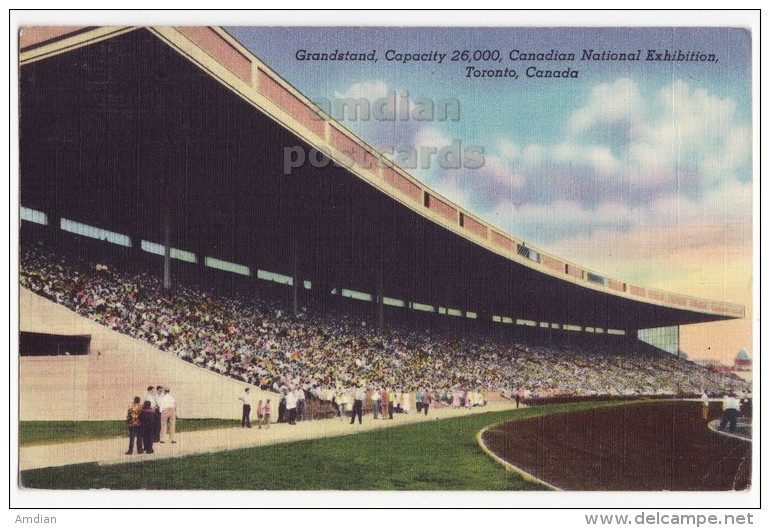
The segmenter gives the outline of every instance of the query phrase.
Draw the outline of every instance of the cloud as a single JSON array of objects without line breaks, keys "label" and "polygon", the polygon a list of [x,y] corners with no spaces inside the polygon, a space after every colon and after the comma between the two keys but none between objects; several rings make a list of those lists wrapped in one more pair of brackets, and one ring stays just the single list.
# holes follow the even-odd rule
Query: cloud
[{"label": "cloud", "polygon": [[387,83],[381,80],[375,80],[351,84],[344,92],[335,91],[334,95],[336,99],[365,99],[372,102],[387,95],[390,89]]},{"label": "cloud", "polygon": [[[750,177],[751,149],[750,124],[739,122],[733,100],[716,96],[701,88],[693,88],[683,81],[678,81],[644,97],[633,80],[622,78],[614,82],[597,85],[590,92],[585,102],[568,116],[562,138],[551,144],[521,144],[508,138],[500,138],[496,141],[497,153],[523,172],[528,182],[529,200],[546,202],[579,196],[587,202],[598,202],[623,196],[623,200],[634,203],[648,203],[673,192],[696,198],[707,188],[728,180],[748,181]],[[555,191],[547,194],[536,188],[542,185],[550,185]]]},{"label": "cloud", "polygon": [[605,83],[595,86],[591,91],[588,103],[573,112],[568,122],[568,129],[571,136],[576,137],[603,127],[614,124],[631,124],[641,117],[643,102],[636,84],[628,78],[621,78],[612,83]]},{"label": "cloud", "polygon": [[[733,102],[678,81],[644,97],[629,78],[594,87],[584,104],[567,116],[563,136],[550,143],[525,143],[499,136],[485,156],[485,166],[475,171],[445,171],[434,165],[417,176],[441,193],[499,227],[547,251],[575,260],[620,271],[635,262],[657,270],[664,261],[678,278],[687,274],[673,271],[679,264],[668,260],[675,251],[703,252],[712,246],[751,247],[753,188],[743,171],[750,174],[751,128],[737,119]],[[421,127],[413,136],[416,147],[448,145],[452,138],[433,125]],[[619,140],[611,134],[621,129],[628,133]],[[608,255],[613,255],[622,263],[614,265]]]},{"label": "cloud", "polygon": [[502,200],[483,217],[503,229],[529,241],[538,241],[542,244],[551,244],[568,237],[572,237],[588,232],[604,229],[610,229],[614,231],[626,231],[633,223],[634,212],[625,204],[618,202],[606,202],[594,208],[589,208],[576,201],[561,200],[546,204],[523,203],[518,205],[510,200]]},{"label": "cloud", "polygon": [[746,302],[744,290],[751,279],[751,245],[743,243],[742,238],[735,226],[700,226],[683,231],[670,226],[635,227],[627,232],[604,228],[562,240],[549,246],[548,251],[612,277],[647,286],[699,296],[732,302]]},{"label": "cloud", "polygon": [[[610,83],[602,83],[592,89],[583,103],[565,118],[566,125],[560,138],[550,143],[523,143],[502,136],[495,141],[496,154],[516,177],[516,197],[512,199],[505,195],[489,195],[488,211],[514,213],[517,219],[510,227],[535,236],[533,242],[559,240],[611,226],[621,231],[648,226],[679,226],[683,228],[728,223],[750,226],[752,202],[751,175],[751,127],[737,117],[735,102],[679,80],[656,91],[643,94],[635,82],[625,77]],[[617,221],[607,220],[610,212],[618,214]],[[563,221],[557,211],[565,211],[569,221]],[[535,232],[534,226],[540,226],[541,232]]]},{"label": "cloud", "polygon": [[[430,168],[424,168],[412,171],[415,176],[460,205],[472,210],[477,214],[481,214],[502,197],[513,197],[523,189],[525,179],[506,158],[485,151],[483,155],[483,166],[475,168],[468,168],[464,166],[457,168],[442,167],[438,157],[431,158]],[[466,159],[468,149],[477,147],[457,138],[453,138],[431,125],[422,127],[414,134],[413,145],[418,152],[423,152],[431,149],[439,151],[443,148],[455,145]]]},{"label": "cloud", "polygon": [[444,132],[433,126],[428,125],[419,127],[412,137],[411,141],[405,145],[413,148],[420,158],[418,167],[410,172],[425,183],[431,186],[443,187],[443,189],[435,189],[441,191],[446,190],[448,182],[443,169],[440,166],[436,158],[429,153],[436,152],[440,149],[451,144],[452,140]]},{"label": "cloud", "polygon": [[550,157],[556,164],[582,167],[586,167],[592,170],[597,178],[604,178],[613,177],[617,172],[623,168],[621,160],[616,159],[609,146],[600,144],[584,145],[572,142],[565,142],[553,146],[550,150]]},{"label": "cloud", "polygon": [[[674,195],[665,196],[643,205],[634,205],[618,200],[608,200],[590,206],[577,200],[562,199],[547,203],[517,203],[509,199],[501,199],[482,216],[490,222],[529,241],[551,248],[559,247],[568,255],[574,252],[574,248],[600,244],[593,247],[606,247],[607,241],[590,238],[596,233],[603,233],[601,237],[612,237],[612,247],[625,254],[631,254],[643,247],[654,248],[658,251],[667,246],[701,248],[715,244],[751,246],[752,205],[753,191],[750,183],[729,182],[712,189],[700,200]],[[666,233],[665,237],[655,241],[642,236],[642,233]],[[674,233],[680,238],[670,240]]]},{"label": "cloud", "polygon": [[521,147],[515,143],[506,138],[498,138],[496,146],[497,150],[500,154],[508,159],[513,160],[520,159],[522,151]]},{"label": "cloud", "polygon": [[414,136],[413,143],[416,148],[427,148],[447,145],[451,143],[451,139],[444,132],[433,126],[424,126],[419,128]]}]

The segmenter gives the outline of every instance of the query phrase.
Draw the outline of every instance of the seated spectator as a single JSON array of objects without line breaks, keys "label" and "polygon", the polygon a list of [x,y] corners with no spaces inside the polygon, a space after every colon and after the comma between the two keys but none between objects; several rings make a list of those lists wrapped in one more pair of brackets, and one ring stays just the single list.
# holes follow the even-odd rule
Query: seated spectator
[{"label": "seated spectator", "polygon": [[[144,341],[161,350],[198,366],[267,390],[278,391],[280,387],[299,387],[320,401],[335,402],[342,415],[352,403],[348,393],[360,383],[378,387],[404,387],[401,392],[381,391],[380,404],[385,408],[390,401],[396,409],[409,410],[412,398],[405,387],[431,387],[431,405],[447,404],[457,408],[485,405],[487,394],[524,386],[536,391],[542,397],[700,394],[702,389],[714,393],[725,388],[750,392],[750,383],[707,369],[637,341],[623,340],[621,347],[616,339],[553,334],[546,341],[535,334],[515,339],[491,332],[432,331],[392,325],[380,331],[349,313],[304,309],[298,317],[285,313],[279,302],[236,294],[228,295],[202,287],[179,284],[173,292],[164,291],[161,279],[146,273],[129,273],[108,262],[100,262],[99,270],[69,253],[52,254],[45,246],[20,245],[20,285],[116,331]],[[279,421],[285,419],[279,405]]]}]

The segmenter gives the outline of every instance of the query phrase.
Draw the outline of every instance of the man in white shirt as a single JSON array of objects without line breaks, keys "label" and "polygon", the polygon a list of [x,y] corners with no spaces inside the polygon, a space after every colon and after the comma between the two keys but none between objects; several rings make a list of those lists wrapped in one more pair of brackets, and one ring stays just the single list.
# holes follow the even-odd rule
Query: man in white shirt
[{"label": "man in white shirt", "polygon": [[154,442],[156,443],[160,442],[161,438],[160,436],[161,432],[161,420],[160,403],[160,399],[163,394],[163,386],[159,385],[156,387],[155,398],[155,404],[154,408],[156,412],[155,413],[155,429]]},{"label": "man in white shirt", "polygon": [[296,425],[296,412],[297,400],[295,391],[292,389],[287,392],[286,397],[286,410],[288,417],[288,423],[292,425]]},{"label": "man in white shirt", "polygon": [[704,390],[701,397],[702,407],[702,412],[703,420],[706,421],[708,420],[709,412],[709,398],[707,392]]},{"label": "man in white shirt", "polygon": [[731,432],[735,432],[737,421],[740,411],[740,403],[735,397],[733,393],[730,393],[724,397],[722,408],[724,412],[719,428],[721,430],[725,430],[725,428],[728,424]]},{"label": "man in white shirt", "polygon": [[248,386],[244,391],[244,395],[238,398],[243,402],[242,415],[242,428],[246,427],[251,428],[250,420],[251,402],[251,397]]},{"label": "man in white shirt", "polygon": [[359,424],[362,423],[363,401],[365,397],[365,392],[363,387],[360,383],[359,386],[355,389],[354,394],[354,401],[352,413],[351,420],[350,424],[354,424],[355,417],[358,416]]},{"label": "man in white shirt", "polygon": [[167,433],[168,434],[172,443],[176,443],[175,438],[176,408],[177,405],[175,397],[171,394],[169,388],[165,386],[164,393],[160,398],[159,403],[161,418],[161,424],[162,430],[160,443],[165,443],[163,439]]},{"label": "man in white shirt", "polygon": [[147,388],[147,392],[145,396],[143,401],[150,401],[151,405],[151,408],[155,409],[157,406],[157,400],[156,396],[155,387],[154,386],[150,386]]}]

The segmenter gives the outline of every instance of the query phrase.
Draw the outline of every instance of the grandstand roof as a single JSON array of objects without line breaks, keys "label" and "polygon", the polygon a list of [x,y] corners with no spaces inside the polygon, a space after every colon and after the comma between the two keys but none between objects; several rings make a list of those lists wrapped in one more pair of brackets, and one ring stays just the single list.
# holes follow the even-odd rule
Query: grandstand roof
[{"label": "grandstand roof", "polygon": [[[64,218],[142,240],[163,243],[164,216],[169,212],[173,247],[194,253],[200,263],[205,256],[243,265],[255,276],[257,269],[292,275],[295,243],[299,253],[299,276],[314,283],[373,293],[379,261],[383,264],[383,293],[390,298],[498,316],[602,328],[633,330],[744,317],[743,306],[684,296],[614,279],[526,244],[466,211],[399,169],[323,112],[220,28],[192,27],[127,28],[23,28],[20,37],[20,109],[21,205],[58,219]],[[323,154],[284,175],[287,156],[311,153],[313,148]]]}]

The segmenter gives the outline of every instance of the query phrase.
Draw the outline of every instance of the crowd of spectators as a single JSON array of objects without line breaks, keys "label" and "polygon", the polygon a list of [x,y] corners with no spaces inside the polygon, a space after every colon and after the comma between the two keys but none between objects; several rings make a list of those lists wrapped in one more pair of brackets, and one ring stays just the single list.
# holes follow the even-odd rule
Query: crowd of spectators
[{"label": "crowd of spectators", "polygon": [[74,256],[30,244],[20,247],[20,286],[50,299],[84,316],[192,363],[265,389],[276,391],[300,389],[319,400],[346,401],[359,384],[412,394],[420,388],[430,389],[435,401],[459,407],[485,404],[487,392],[494,391],[509,395],[523,388],[530,395],[542,397],[555,396],[699,394],[703,390],[718,393],[728,390],[750,390],[749,386],[738,379],[718,373],[633,340],[612,336],[590,337],[554,333],[551,337],[511,338],[500,333],[435,331],[392,325],[380,330],[353,313],[304,307],[297,316],[288,312],[280,302],[267,298],[251,298],[243,294],[223,294],[200,286],[176,284],[172,291],[165,290],[160,279],[147,273],[129,273],[103,263],[86,263]]}]

